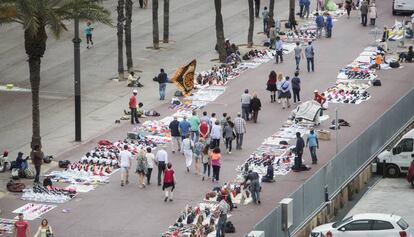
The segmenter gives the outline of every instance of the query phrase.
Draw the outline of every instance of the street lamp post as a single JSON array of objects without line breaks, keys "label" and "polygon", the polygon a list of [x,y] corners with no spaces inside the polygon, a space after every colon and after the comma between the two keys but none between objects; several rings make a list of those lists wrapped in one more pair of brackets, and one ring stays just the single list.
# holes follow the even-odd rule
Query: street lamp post
[{"label": "street lamp post", "polygon": [[75,99],[75,141],[81,141],[81,85],[80,62],[80,46],[81,40],[79,37],[79,18],[76,17],[74,23],[74,37],[72,41],[74,45],[74,77]]}]

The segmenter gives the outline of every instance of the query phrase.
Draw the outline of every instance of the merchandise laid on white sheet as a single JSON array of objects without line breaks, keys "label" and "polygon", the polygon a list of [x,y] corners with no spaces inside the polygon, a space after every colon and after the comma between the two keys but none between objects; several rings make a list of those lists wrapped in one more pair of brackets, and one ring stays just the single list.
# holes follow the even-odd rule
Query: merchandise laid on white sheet
[{"label": "merchandise laid on white sheet", "polygon": [[[49,204],[32,203],[28,203],[23,206],[13,211],[12,213],[18,214],[21,213],[24,215],[24,219],[27,220],[34,220],[41,217],[44,214],[58,206]],[[17,215],[14,219],[18,219]]]},{"label": "merchandise laid on white sheet", "polygon": [[338,82],[337,85],[327,89],[328,90],[324,92],[328,102],[331,103],[336,103],[355,104],[359,104],[370,99],[371,97],[367,90],[367,89],[371,87],[369,83],[357,83],[347,82],[349,83],[342,82]]},{"label": "merchandise laid on white sheet", "polygon": [[76,184],[72,184],[67,187],[68,189],[72,189],[76,190],[77,193],[86,193],[95,189],[95,186],[93,185],[88,185]]},{"label": "merchandise laid on white sheet", "polygon": [[[134,128],[133,132],[136,132],[141,139],[139,140],[143,140],[150,141],[155,144],[164,144],[170,142],[171,140],[169,129],[167,124],[157,120],[147,120],[141,125]],[[145,144],[145,146],[149,145],[150,144]]]},{"label": "merchandise laid on white sheet", "polygon": [[0,235],[3,234],[12,234],[14,230],[14,224],[16,221],[16,220],[0,218]]},{"label": "merchandise laid on white sheet", "polygon": [[63,188],[52,186],[45,187],[41,186],[34,186],[33,188],[25,189],[23,190],[23,194],[21,198],[22,200],[35,202],[48,203],[64,203],[70,200],[75,197],[77,193],[75,189],[71,188]]}]

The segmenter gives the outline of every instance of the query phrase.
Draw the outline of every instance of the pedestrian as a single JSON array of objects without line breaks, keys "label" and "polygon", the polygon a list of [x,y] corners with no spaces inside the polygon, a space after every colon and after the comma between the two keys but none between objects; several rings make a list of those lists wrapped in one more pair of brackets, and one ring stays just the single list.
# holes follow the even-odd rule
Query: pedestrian
[{"label": "pedestrian", "polygon": [[129,150],[128,152],[128,145],[126,144],[125,143],[124,148],[119,154],[120,163],[121,175],[121,186],[124,186],[124,182],[126,184],[129,184],[129,171],[131,166],[132,160],[132,154]]},{"label": "pedestrian", "polygon": [[311,4],[310,0],[305,0],[304,7],[304,9],[302,17],[302,19],[305,15],[306,13],[306,17],[307,19],[309,18],[310,10],[310,4]]},{"label": "pedestrian", "polygon": [[219,147],[215,147],[211,153],[210,154],[211,158],[211,162],[213,171],[212,181],[215,182],[219,181],[219,177],[221,164],[221,152]]},{"label": "pedestrian", "polygon": [[209,124],[212,128],[213,123],[214,125],[217,119],[216,116],[216,113],[212,113],[209,121]]},{"label": "pedestrian", "polygon": [[280,62],[283,63],[283,43],[279,36],[276,37],[275,46],[276,53],[275,56],[275,63],[277,64],[279,63],[279,59],[280,57]]},{"label": "pedestrian", "polygon": [[246,132],[246,122],[241,116],[240,111],[237,115],[237,116],[234,121],[234,125],[236,136],[236,149],[238,150],[242,150],[243,140],[244,135]]},{"label": "pedestrian", "polygon": [[155,156],[155,161],[158,168],[158,186],[161,186],[161,177],[164,173],[166,166],[166,165],[168,162],[168,153],[165,151],[164,146],[160,146]]},{"label": "pedestrian", "polygon": [[323,93],[321,94],[320,95],[318,90],[315,90],[314,93],[314,100],[318,102],[320,105],[321,106],[320,111],[320,116],[324,116],[323,115],[324,104],[326,103],[326,99],[323,95]]},{"label": "pedestrian", "polygon": [[229,120],[227,123],[227,124],[224,129],[224,133],[223,131],[226,147],[226,152],[229,154],[231,154],[232,148],[232,143],[235,138],[234,125],[234,124],[230,119],[232,118],[229,118]]},{"label": "pedestrian", "polygon": [[137,95],[137,91],[135,88],[133,91],[133,95],[130,97],[129,102],[129,106],[131,113],[130,111],[131,120],[131,124],[134,124],[134,120],[138,125],[140,122],[138,118],[137,107],[137,101],[136,97]]},{"label": "pedestrian", "polygon": [[315,21],[317,28],[316,34],[317,38],[321,38],[323,29],[325,25],[325,22],[324,17],[317,12],[315,15],[316,16]]},{"label": "pedestrian", "polygon": [[159,90],[160,100],[164,100],[165,99],[165,95],[166,85],[168,80],[168,76],[167,75],[164,71],[165,70],[161,68],[158,77],[157,77],[159,85]]},{"label": "pedestrian", "polygon": [[177,148],[179,153],[180,152],[181,144],[181,135],[179,127],[179,122],[177,116],[174,116],[173,121],[170,122],[169,127],[172,139],[171,141],[171,145],[172,153],[175,153],[175,147],[176,147],[174,143],[177,143]]},{"label": "pedestrian", "polygon": [[155,162],[155,157],[152,151],[151,147],[147,147],[146,150],[147,170],[146,179],[147,177],[147,185],[150,185],[151,176],[153,168],[154,168]]},{"label": "pedestrian", "polygon": [[327,38],[331,38],[332,36],[333,20],[332,16],[328,13],[325,14],[327,14],[326,23],[326,36]]},{"label": "pedestrian", "polygon": [[187,172],[189,172],[192,164],[193,153],[194,145],[193,141],[190,138],[188,134],[187,136],[182,142],[182,148],[181,148],[183,153],[185,157],[185,161]]},{"label": "pedestrian", "polygon": [[24,217],[23,213],[19,213],[18,216],[18,220],[14,222],[14,236],[17,237],[29,237],[30,235],[30,228],[29,224],[25,219],[24,221]]},{"label": "pedestrian", "polygon": [[361,17],[361,24],[364,26],[368,25],[367,24],[367,19],[368,9],[369,11],[368,6],[368,4],[366,0],[363,0],[360,7]]},{"label": "pedestrian", "polygon": [[138,183],[140,187],[141,188],[145,188],[145,177],[147,173],[147,164],[146,151],[143,149],[142,149],[138,152],[137,156],[136,160],[137,160],[136,172],[138,175]]},{"label": "pedestrian", "polygon": [[165,190],[165,197],[164,202],[167,202],[168,199],[171,203],[173,200],[173,190],[175,189],[175,185],[176,181],[174,171],[172,168],[172,164],[170,163],[167,164],[167,168],[165,171],[163,182],[163,186],[162,188],[164,192]]},{"label": "pedestrian", "polygon": [[294,165],[292,168],[292,170],[296,170],[300,171],[302,168],[302,159],[303,151],[305,144],[303,139],[301,136],[300,132],[297,132],[296,135],[296,145],[294,149],[295,153],[295,156]]},{"label": "pedestrian", "polygon": [[258,18],[259,18],[260,8],[260,0],[255,0],[255,17]]},{"label": "pedestrian", "polygon": [[203,154],[201,158],[201,159],[203,166],[203,174],[202,181],[206,180],[205,179],[206,173],[208,178],[210,177],[211,163],[211,158],[209,152],[209,145],[205,143],[204,146]]},{"label": "pedestrian", "polygon": [[291,79],[287,76],[286,76],[284,81],[281,86],[281,95],[282,105],[282,109],[289,108],[290,108],[290,104],[291,92],[290,93],[291,87],[289,79]]},{"label": "pedestrian", "polygon": [[303,15],[304,11],[305,3],[306,0],[299,0],[299,4],[300,10],[299,14],[300,18],[303,18],[304,14]]},{"label": "pedestrian", "polygon": [[143,8],[143,0],[139,0],[139,7],[142,8]]},{"label": "pedestrian", "polygon": [[143,0],[143,4],[144,8],[147,8],[148,4],[148,0]]},{"label": "pedestrian", "polygon": [[[49,237],[53,236],[53,232],[52,228],[49,224],[47,219],[43,219],[40,224],[37,231],[34,236],[35,237]],[[19,235],[16,236],[19,237]]]},{"label": "pedestrian", "polygon": [[247,122],[249,120],[250,108],[250,102],[252,97],[251,96],[248,89],[245,89],[244,94],[242,94],[241,99],[241,104],[242,114],[243,120],[244,118]]},{"label": "pedestrian", "polygon": [[310,132],[307,137],[306,146],[307,148],[309,145],[309,148],[312,160],[312,164],[317,164],[317,160],[316,149],[319,149],[319,145],[318,138],[312,127],[310,131]]},{"label": "pedestrian", "polygon": [[252,197],[252,198],[255,204],[261,204],[260,195],[260,191],[261,189],[259,181],[259,175],[257,172],[250,170],[249,169],[247,176],[246,174],[245,179],[242,185],[247,185],[247,182],[250,181],[249,186],[248,184]]},{"label": "pedestrian", "polygon": [[263,12],[262,10],[263,26],[264,32],[265,34],[268,30],[269,16],[269,11],[267,10],[267,6],[265,6]]},{"label": "pedestrian", "polygon": [[292,88],[294,104],[296,104],[296,102],[300,102],[300,92],[301,86],[300,88],[301,81],[299,77],[299,72],[295,72],[294,76],[296,77],[292,78],[291,85],[292,83]]},{"label": "pedestrian", "polygon": [[217,216],[218,214],[218,220],[216,230],[216,237],[221,237],[225,236],[226,231],[225,233],[227,218],[227,213],[228,213],[230,209],[230,205],[228,204],[224,195],[220,195],[217,201],[219,202],[218,207],[219,205]]},{"label": "pedestrian", "polygon": [[210,127],[208,122],[206,121],[202,121],[199,126],[199,134],[201,139],[202,137],[206,144],[210,144]]},{"label": "pedestrian", "polygon": [[37,145],[34,145],[33,149],[31,152],[30,157],[34,165],[35,169],[35,176],[34,183],[37,184],[39,183],[39,179],[41,170],[41,166],[43,162],[44,153],[40,150],[40,146],[36,144]]},{"label": "pedestrian", "polygon": [[221,121],[220,119],[220,123],[222,130],[223,132],[226,125],[227,127],[228,121],[227,113],[223,113],[222,116]]},{"label": "pedestrian", "polygon": [[282,73],[280,73],[277,78],[276,86],[277,88],[277,101],[280,105],[281,101],[281,95],[282,91],[281,86],[283,83],[285,79],[286,78],[284,78]]},{"label": "pedestrian", "polygon": [[351,5],[353,5],[353,1],[351,0],[346,0],[345,3],[345,7],[347,14],[347,16],[348,20],[350,18],[350,14],[353,6]]},{"label": "pedestrian", "polygon": [[210,144],[210,149],[215,149],[213,148],[219,147],[220,143],[220,139],[222,132],[222,128],[219,122],[219,121],[216,120],[214,124],[212,125],[211,130],[211,138],[212,140]]},{"label": "pedestrian", "polygon": [[370,25],[375,26],[375,24],[377,16],[377,9],[375,3],[372,3],[369,8],[368,17],[369,15],[370,21]]},{"label": "pedestrian", "polygon": [[181,139],[183,140],[188,137],[190,132],[191,126],[191,124],[187,121],[187,117],[185,116],[184,116],[182,121],[179,122],[179,130],[181,135]]},{"label": "pedestrian", "polygon": [[254,123],[257,123],[258,115],[260,109],[261,111],[261,102],[259,98],[258,98],[256,93],[254,93],[250,104],[252,112],[252,118]]},{"label": "pedestrian", "polygon": [[300,61],[303,56],[303,51],[301,45],[300,47],[300,42],[298,42],[300,41],[296,42],[296,48],[295,46],[294,51],[296,66],[296,71],[300,71],[299,70]]},{"label": "pedestrian", "polygon": [[93,45],[92,35],[94,28],[93,29],[92,25],[90,21],[88,21],[84,30],[86,36],[87,42],[87,49],[91,48],[90,47],[89,45],[90,43],[92,47]]},{"label": "pedestrian", "polygon": [[277,76],[276,72],[272,70],[269,75],[269,77],[266,86],[268,87],[266,88],[269,92],[270,90],[271,103],[275,102],[276,100],[276,94],[277,88],[276,86]]},{"label": "pedestrian", "polygon": [[202,161],[203,153],[205,145],[204,139],[202,138],[200,138],[194,145],[194,151],[195,169],[195,173],[198,175],[200,175],[200,164]]},{"label": "pedestrian", "polygon": [[192,116],[189,120],[189,122],[191,126],[191,139],[194,143],[198,141],[199,137],[199,132],[200,118],[198,116],[196,111],[194,111],[192,112]]},{"label": "pedestrian", "polygon": [[207,111],[203,111],[203,115],[200,119],[200,123],[204,121],[208,123],[210,123],[210,117],[208,115]]},{"label": "pedestrian", "polygon": [[270,41],[269,44],[269,48],[272,49],[274,48],[276,38],[277,34],[276,29],[274,24],[271,24],[269,29],[268,36]]},{"label": "pedestrian", "polygon": [[307,70],[309,73],[311,69],[313,73],[314,71],[314,49],[310,40],[308,43],[308,45],[305,49],[305,54],[307,61]]},{"label": "pedestrian", "polygon": [[382,41],[387,42],[389,38],[389,34],[388,27],[386,26],[384,26],[384,28],[382,36]]}]

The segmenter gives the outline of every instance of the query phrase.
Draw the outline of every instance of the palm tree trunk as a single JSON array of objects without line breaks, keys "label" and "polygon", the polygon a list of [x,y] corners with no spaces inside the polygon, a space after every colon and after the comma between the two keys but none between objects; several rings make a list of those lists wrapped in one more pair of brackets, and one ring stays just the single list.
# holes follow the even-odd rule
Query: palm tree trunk
[{"label": "palm tree trunk", "polygon": [[273,18],[274,16],[274,6],[275,0],[270,0],[269,5],[269,18]]},{"label": "palm tree trunk", "polygon": [[291,23],[291,24],[295,22],[295,0],[290,0],[289,3],[289,23]]},{"label": "palm tree trunk", "polygon": [[248,0],[249,10],[249,27],[248,32],[247,47],[249,48],[253,46],[253,40],[254,22],[254,15],[253,0]]},{"label": "palm tree trunk", "polygon": [[35,145],[39,145],[39,147],[41,147],[40,124],[40,118],[39,99],[40,77],[40,71],[41,61],[40,57],[31,57],[30,56],[29,61],[30,81],[32,93],[32,138],[31,145],[32,149]]},{"label": "palm tree trunk", "polygon": [[131,41],[131,31],[132,15],[133,1],[131,0],[126,0],[125,8],[125,12],[126,18],[124,29],[125,33],[125,46],[126,50],[127,68],[130,73],[133,69],[132,49]]},{"label": "palm tree trunk", "polygon": [[216,13],[216,18],[215,22],[216,28],[216,32],[217,46],[219,54],[219,58],[220,62],[225,62],[226,58],[226,53],[224,45],[225,43],[224,33],[223,20],[221,12],[221,0],[214,0]]},{"label": "palm tree trunk", "polygon": [[164,18],[163,35],[163,43],[168,43],[169,41],[169,0],[164,0]]},{"label": "palm tree trunk", "polygon": [[158,0],[153,0],[152,3],[153,9],[152,9],[153,33],[153,45],[154,49],[159,49],[159,34],[158,17]]},{"label": "palm tree trunk", "polygon": [[124,19],[125,21],[124,10],[125,0],[118,0],[117,13],[118,13],[117,22],[117,29],[118,49],[118,79],[121,81],[125,79],[124,76],[123,54],[123,38],[124,30],[123,32],[124,26]]}]

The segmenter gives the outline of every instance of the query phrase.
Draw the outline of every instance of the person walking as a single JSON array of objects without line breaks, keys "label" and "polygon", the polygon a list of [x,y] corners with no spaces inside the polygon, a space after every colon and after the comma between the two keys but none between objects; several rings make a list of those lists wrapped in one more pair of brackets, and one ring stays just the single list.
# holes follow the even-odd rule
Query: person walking
[{"label": "person walking", "polygon": [[185,116],[184,116],[182,121],[179,122],[179,129],[181,136],[182,140],[183,140],[188,137],[190,132],[191,126],[191,124],[187,121],[187,117]]},{"label": "person walking", "polygon": [[201,139],[202,137],[206,144],[210,144],[210,126],[208,122],[209,121],[201,121],[200,125],[199,126],[199,135]]},{"label": "person walking", "polygon": [[384,26],[384,28],[382,36],[382,40],[383,42],[387,42],[389,38],[389,31],[387,26]]},{"label": "person walking", "polygon": [[320,91],[316,90],[314,92],[314,100],[318,102],[320,105],[321,106],[320,111],[320,116],[323,116],[323,111],[324,105],[326,102],[326,98],[322,95],[324,94],[319,94],[319,92]]},{"label": "person walking", "polygon": [[190,138],[188,134],[187,136],[182,142],[182,151],[185,157],[185,161],[187,172],[189,172],[192,164],[193,153],[194,145],[193,141]]},{"label": "person walking", "polygon": [[291,168],[294,170],[298,170],[299,172],[302,168],[302,159],[303,151],[305,144],[303,139],[301,136],[300,132],[297,132],[296,135],[296,145],[294,149],[295,153],[295,155],[294,166]]},{"label": "person walking", "polygon": [[145,177],[147,173],[147,164],[146,151],[143,149],[141,149],[138,153],[136,160],[137,160],[136,172],[138,175],[138,183],[140,187],[141,188],[145,188]]},{"label": "person walking", "polygon": [[173,169],[172,168],[172,164],[168,162],[166,171],[165,172],[163,180],[163,186],[162,188],[164,192],[165,190],[165,197],[164,202],[167,202],[168,199],[171,203],[173,200],[173,191],[175,188],[175,184],[176,182],[175,177],[175,173]]},{"label": "person walking", "polygon": [[333,19],[331,15],[329,13],[325,13],[327,14],[326,23],[326,36],[327,38],[331,38],[332,36],[333,23]]},{"label": "person walking", "polygon": [[147,170],[146,179],[147,177],[147,185],[150,185],[151,176],[153,168],[154,168],[155,162],[155,157],[152,151],[151,147],[147,147],[146,150]]},{"label": "person walking", "polygon": [[215,182],[219,181],[219,177],[221,164],[221,152],[219,147],[215,147],[211,153],[211,161],[213,172],[212,181]]},{"label": "person walking", "polygon": [[268,34],[269,40],[270,40],[269,44],[269,48],[272,49],[274,48],[277,34],[276,29],[274,24],[270,24],[270,26]]},{"label": "person walking", "polygon": [[294,76],[296,77],[292,78],[291,85],[292,83],[292,88],[294,104],[296,104],[296,102],[300,102],[300,92],[301,86],[300,88],[301,81],[299,77],[299,72],[295,72]]},{"label": "person walking", "polygon": [[159,90],[160,100],[164,100],[165,99],[165,95],[166,85],[168,80],[168,76],[167,75],[164,71],[165,70],[161,68],[158,77],[157,77],[159,85]]},{"label": "person walking", "polygon": [[18,216],[18,220],[14,222],[14,237],[29,237],[30,235],[30,229],[29,222],[25,220],[24,221],[24,217],[23,213],[19,213]]},{"label": "person walking", "polygon": [[308,45],[305,49],[305,54],[307,61],[307,70],[309,73],[311,69],[313,73],[314,71],[314,49],[310,40],[308,43]]},{"label": "person walking", "polygon": [[241,104],[242,114],[243,120],[244,118],[247,122],[249,120],[250,108],[251,96],[248,89],[245,89],[244,94],[242,94],[241,99]]},{"label": "person walking", "polygon": [[347,18],[350,19],[350,14],[353,7],[352,4],[353,6],[353,1],[351,0],[346,0],[345,3],[345,7],[347,14]]},{"label": "person walking", "polygon": [[319,145],[318,138],[312,127],[310,131],[310,132],[307,137],[306,146],[307,148],[309,145],[309,148],[312,160],[312,164],[317,164],[317,160],[316,149],[319,149]]},{"label": "person walking", "polygon": [[282,109],[289,108],[290,108],[290,104],[291,92],[290,93],[291,87],[289,79],[290,79],[287,75],[285,79],[285,80],[281,86],[281,90],[282,90],[281,94],[282,104]]},{"label": "person walking", "polygon": [[255,2],[255,17],[258,18],[259,18],[260,8],[260,0],[254,0]]},{"label": "person walking", "polygon": [[234,127],[234,123],[229,119],[229,120],[227,123],[227,124],[224,129],[224,136],[226,147],[226,152],[229,154],[231,154],[232,148],[232,144],[233,140],[235,137]]},{"label": "person walking", "polygon": [[139,0],[139,7],[142,8],[143,8],[143,0]]},{"label": "person walking", "polygon": [[131,120],[131,124],[134,124],[134,120],[138,125],[140,122],[138,118],[137,107],[137,101],[136,97],[137,95],[137,91],[135,88],[133,91],[133,95],[130,97],[129,102],[129,106],[131,113],[130,111]]},{"label": "person walking", "polygon": [[126,184],[129,184],[129,171],[131,166],[132,160],[133,155],[128,150],[128,146],[129,145],[125,144],[122,151],[120,151],[119,156],[120,161],[121,177],[121,186],[124,186],[124,182]]},{"label": "person walking", "polygon": [[263,26],[263,30],[265,34],[268,30],[269,22],[269,11],[267,10],[267,6],[265,6],[263,12],[262,10]]},{"label": "person walking", "polygon": [[211,133],[211,138],[212,140],[210,144],[210,149],[214,149],[215,147],[219,147],[220,143],[220,139],[222,132],[222,128],[218,120],[217,119],[213,125],[212,124]]},{"label": "person walking", "polygon": [[200,118],[198,116],[196,111],[194,111],[192,112],[192,116],[189,120],[189,122],[191,126],[191,139],[194,143],[198,141],[199,137],[199,132]]},{"label": "person walking", "polygon": [[94,29],[92,26],[91,22],[89,20],[86,24],[86,26],[84,30],[86,36],[87,42],[87,49],[91,48],[90,47],[89,45],[93,46],[92,34]]},{"label": "person walking", "polygon": [[155,161],[158,168],[158,186],[161,186],[161,177],[164,173],[166,166],[166,165],[168,162],[168,154],[165,150],[164,146],[160,146],[155,156]]},{"label": "person walking", "polygon": [[230,205],[227,203],[226,198],[225,196],[220,194],[220,195],[218,198],[219,203],[218,206],[218,211],[217,216],[218,214],[218,220],[216,228],[216,233],[215,237],[221,237],[225,236],[225,232],[227,219],[227,213],[228,213],[230,209]]},{"label": "person walking", "polygon": [[53,236],[53,232],[52,228],[49,224],[47,219],[43,219],[40,224],[37,231],[34,236],[35,237],[46,237]]},{"label": "person walking", "polygon": [[252,118],[254,123],[257,123],[258,115],[260,109],[261,111],[261,102],[259,98],[258,98],[256,93],[254,93],[250,104],[252,112]]},{"label": "person walking", "polygon": [[202,115],[203,115],[200,119],[200,123],[204,121],[208,123],[210,123],[210,117],[208,115],[207,111],[203,111]]},{"label": "person walking", "polygon": [[172,139],[171,141],[171,145],[172,153],[175,153],[175,147],[176,147],[174,143],[178,144],[177,145],[178,152],[180,152],[181,146],[181,135],[179,127],[179,122],[177,116],[174,116],[174,117],[173,121],[170,122],[169,127]]},{"label": "person walking", "polygon": [[269,75],[269,77],[266,86],[268,87],[266,88],[269,92],[270,90],[271,103],[275,102],[276,100],[276,94],[277,88],[276,86],[277,76],[276,72],[272,70]]},{"label": "person walking", "polygon": [[252,198],[255,204],[261,204],[260,195],[260,191],[261,189],[259,181],[259,175],[257,172],[250,170],[249,170],[247,175],[245,176],[245,180],[242,185],[246,185],[248,181],[250,181],[249,185],[249,189],[252,195]]},{"label": "person walking", "polygon": [[315,21],[317,28],[316,34],[317,38],[321,38],[323,29],[325,25],[325,22],[324,17],[317,12],[315,15],[316,16]]},{"label": "person walking", "polygon": [[299,7],[300,11],[299,14],[300,18],[303,18],[304,14],[305,1],[307,0],[299,0],[299,5],[300,9]]},{"label": "person walking", "polygon": [[300,47],[300,42],[298,42],[300,41],[296,42],[296,48],[295,46],[294,51],[296,66],[296,71],[300,71],[299,70],[300,61],[303,56],[303,51],[301,45]]},{"label": "person walking", "polygon": [[40,146],[39,145],[35,145],[33,150],[31,152],[30,157],[34,165],[35,169],[35,174],[34,183],[37,184],[39,183],[39,179],[41,170],[41,166],[43,162],[44,153],[40,150]]},{"label": "person walking", "polygon": [[146,8],[147,8],[148,4],[148,0],[143,0],[143,7]]},{"label": "person walking", "polygon": [[208,144],[205,144],[205,146],[203,152],[203,156],[201,157],[203,165],[203,174],[202,181],[204,181],[207,173],[207,177],[209,178],[210,177],[211,163],[211,157],[208,151]]},{"label": "person walking", "polygon": [[368,17],[369,15],[370,21],[370,25],[375,26],[377,15],[377,9],[375,3],[372,3],[369,8]]},{"label": "person walking", "polygon": [[367,24],[367,19],[368,9],[369,11],[368,7],[368,4],[366,0],[363,0],[360,7],[361,17],[361,24],[365,27]]},{"label": "person walking", "polygon": [[200,138],[194,145],[194,153],[195,167],[195,171],[196,175],[200,175],[200,164],[202,161],[203,153],[205,145],[204,140],[205,139]]},{"label": "person walking", "polygon": [[276,37],[275,46],[276,53],[275,56],[275,64],[278,64],[279,63],[279,59],[280,57],[280,62],[283,63],[283,43],[279,36]]},{"label": "person walking", "polygon": [[276,86],[277,88],[277,101],[280,105],[281,101],[281,95],[282,91],[281,86],[285,80],[285,78],[284,78],[282,73],[280,73],[277,78]]},{"label": "person walking", "polygon": [[246,121],[242,118],[240,113],[238,113],[237,116],[234,121],[234,125],[236,136],[236,149],[238,150],[242,150],[243,140],[244,135],[246,132]]}]

